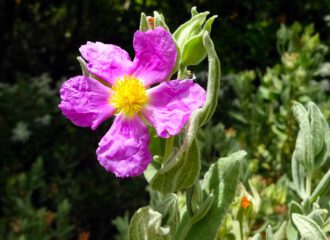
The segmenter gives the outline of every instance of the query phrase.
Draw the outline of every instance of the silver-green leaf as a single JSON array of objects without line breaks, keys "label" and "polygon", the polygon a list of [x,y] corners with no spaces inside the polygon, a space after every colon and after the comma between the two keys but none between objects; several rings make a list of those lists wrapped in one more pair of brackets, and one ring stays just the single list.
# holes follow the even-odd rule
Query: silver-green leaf
[{"label": "silver-green leaf", "polygon": [[298,231],[300,235],[302,240],[327,240],[327,239],[326,235],[322,232],[321,228],[311,219],[305,216],[298,214],[293,213],[292,218],[294,225]]},{"label": "silver-green leaf", "polygon": [[128,240],[171,240],[170,228],[169,226],[161,227],[162,218],[162,214],[156,211],[154,211],[151,207],[147,206],[139,209],[133,216],[130,223],[128,234]]}]

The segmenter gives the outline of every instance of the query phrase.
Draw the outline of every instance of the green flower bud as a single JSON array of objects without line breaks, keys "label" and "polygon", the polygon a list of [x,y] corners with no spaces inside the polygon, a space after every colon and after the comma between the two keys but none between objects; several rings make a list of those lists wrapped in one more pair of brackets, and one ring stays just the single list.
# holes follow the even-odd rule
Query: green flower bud
[{"label": "green flower bud", "polygon": [[206,21],[206,18],[209,12],[198,13],[194,7],[191,11],[192,13],[192,18],[188,21],[182,25],[174,32],[173,36],[177,43],[179,51],[181,52],[181,65],[184,67],[191,65],[196,65],[202,61],[206,56],[206,50],[203,44],[203,36],[205,32],[210,33],[213,21],[218,16],[213,16]]},{"label": "green flower bud", "polygon": [[181,63],[183,66],[196,65],[200,63],[206,56],[207,55],[206,50],[203,44],[203,36],[205,32],[209,32],[210,34],[212,24],[214,20],[217,16],[214,16],[209,19],[208,19],[200,33],[190,38],[185,44],[182,51],[182,58]]}]

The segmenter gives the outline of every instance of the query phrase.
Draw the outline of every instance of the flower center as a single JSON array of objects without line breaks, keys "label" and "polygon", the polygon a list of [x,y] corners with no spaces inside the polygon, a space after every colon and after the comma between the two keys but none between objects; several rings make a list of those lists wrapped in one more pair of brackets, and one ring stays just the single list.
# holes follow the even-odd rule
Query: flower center
[{"label": "flower center", "polygon": [[115,83],[112,87],[113,93],[109,99],[109,103],[115,108],[117,113],[121,112],[128,117],[132,117],[136,114],[146,105],[148,101],[148,97],[145,88],[140,80],[132,76],[123,75],[123,78],[117,79]]}]

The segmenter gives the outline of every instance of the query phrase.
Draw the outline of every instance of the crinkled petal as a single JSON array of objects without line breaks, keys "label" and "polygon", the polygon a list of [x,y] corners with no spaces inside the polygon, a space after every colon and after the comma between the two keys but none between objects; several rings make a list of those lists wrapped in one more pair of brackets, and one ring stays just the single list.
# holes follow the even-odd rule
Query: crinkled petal
[{"label": "crinkled petal", "polygon": [[137,176],[143,173],[152,159],[148,147],[150,139],[149,140],[148,128],[138,116],[130,119],[124,118],[120,113],[116,118],[111,128],[101,140],[98,148],[96,152],[99,162],[106,170],[114,173],[118,177],[128,177]]},{"label": "crinkled petal", "polygon": [[81,46],[79,49],[84,59],[88,61],[87,67],[90,72],[96,76],[101,78],[105,80],[111,84],[114,84],[115,80],[122,77],[124,75],[129,73],[129,70],[132,66],[132,62],[127,52],[119,47],[115,45],[110,44],[106,44],[99,42],[87,42],[87,44]]},{"label": "crinkled petal", "polygon": [[142,112],[144,116],[154,127],[160,137],[166,138],[178,134],[188,120],[193,111],[204,105],[206,94],[204,89],[190,79],[188,80],[175,80],[164,82],[153,88],[148,90],[149,98],[149,103]]},{"label": "crinkled petal", "polygon": [[147,87],[155,83],[163,81],[168,77],[172,70],[175,64],[176,60],[177,52],[175,44],[171,34],[161,27],[158,27],[154,30],[149,30],[145,32],[139,31],[135,32],[133,43],[136,55],[133,63],[133,67],[131,72],[135,77],[139,78],[144,82]]},{"label": "crinkled petal", "polygon": [[111,89],[105,86],[99,82],[97,80],[82,76],[77,76],[70,79],[63,83],[60,90],[61,103],[59,105],[60,110],[61,108],[63,114],[75,124],[75,125],[83,127],[91,127],[94,131],[103,121],[112,116],[115,111],[115,109],[109,104],[108,99],[111,94]]}]

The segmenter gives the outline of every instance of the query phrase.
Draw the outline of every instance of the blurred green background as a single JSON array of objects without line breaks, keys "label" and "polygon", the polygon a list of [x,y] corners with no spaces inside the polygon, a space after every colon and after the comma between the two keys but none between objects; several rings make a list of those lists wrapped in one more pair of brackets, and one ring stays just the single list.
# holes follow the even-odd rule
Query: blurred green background
[{"label": "blurred green background", "polygon": [[[303,101],[314,100],[326,111],[325,115],[329,118],[329,71],[329,54],[326,47],[330,45],[330,1],[322,0],[265,1],[261,0],[201,0],[197,1],[173,0],[164,1],[146,0],[75,0],[68,1],[6,0],[0,2],[1,47],[0,72],[0,177],[0,239],[121,239],[129,216],[148,201],[145,180],[141,177],[130,179],[117,179],[98,164],[95,154],[97,143],[110,126],[109,120],[94,132],[89,129],[76,127],[62,116],[57,106],[59,102],[58,88],[63,81],[81,73],[76,59],[79,46],[89,41],[99,41],[118,45],[127,50],[133,58],[132,40],[134,32],[138,29],[141,11],[151,16],[154,10],[162,12],[172,33],[181,24],[189,19],[191,7],[196,6],[199,11],[207,10],[218,17],[213,25],[212,36],[222,64],[222,87],[220,101],[212,123],[206,126],[199,134],[205,167],[218,157],[240,148],[248,149],[250,160],[243,181],[254,172],[276,181],[287,167],[286,160],[290,158],[294,143],[296,129],[289,124],[293,121],[289,111],[292,99]],[[197,68],[197,80],[205,86],[205,71],[207,66],[206,62]],[[287,61],[298,54],[297,62],[291,68]],[[282,26],[282,32],[278,31],[282,25],[290,26],[295,22],[300,22],[291,28]],[[302,73],[306,74],[297,80],[294,76]],[[312,23],[314,28],[305,28]],[[322,66],[325,72],[320,72]]]}]

